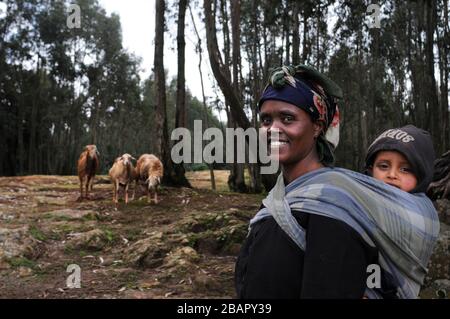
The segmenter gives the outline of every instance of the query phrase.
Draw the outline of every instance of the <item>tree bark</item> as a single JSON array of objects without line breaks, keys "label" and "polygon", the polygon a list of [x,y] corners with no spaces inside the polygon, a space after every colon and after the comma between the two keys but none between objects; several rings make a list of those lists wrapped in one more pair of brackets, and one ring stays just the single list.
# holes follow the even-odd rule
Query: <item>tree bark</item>
[{"label": "tree bark", "polygon": [[155,141],[156,148],[155,153],[161,160],[164,164],[164,170],[163,183],[167,185],[178,186],[183,185],[175,174],[174,165],[170,156],[170,144],[168,134],[166,103],[165,70],[164,72],[164,50],[165,0],[156,0],[155,21],[155,45],[154,68],[156,91],[155,127]]},{"label": "tree bark", "polygon": [[165,77],[163,60],[164,52],[164,29],[165,21],[164,17],[165,9],[165,0],[156,0],[155,32],[155,43],[154,66],[155,82],[156,88],[155,131],[155,144],[156,146],[155,155],[161,159],[163,155],[163,135],[166,109],[166,100]]},{"label": "tree bark", "polygon": [[206,30],[207,44],[211,67],[214,75],[221,90],[230,106],[230,110],[232,115],[239,127],[246,129],[250,127],[250,123],[242,107],[241,99],[239,97],[234,91],[231,80],[227,74],[226,67],[223,63],[218,46],[216,32],[215,22],[211,6],[211,0],[204,0],[204,7]]},{"label": "tree bark", "polygon": [[308,25],[307,20],[308,22],[308,17],[306,12],[306,8],[303,8],[303,44],[302,59],[302,63],[305,64],[307,63],[307,59],[309,54],[310,48],[309,49],[308,30]]},{"label": "tree bark", "polygon": [[296,65],[300,64],[300,58],[299,54],[300,44],[300,39],[299,26],[300,28],[299,13],[300,5],[299,1],[294,1],[293,8],[293,26],[292,47],[292,61],[294,65]]},{"label": "tree bark", "polygon": [[[186,100],[185,77],[185,17],[187,6],[187,0],[179,0],[178,22],[177,39],[178,68],[177,85],[176,112],[175,128],[179,128],[186,127]],[[185,169],[183,163],[177,164],[173,163],[174,171],[174,177],[177,185],[188,187],[192,187],[185,176]]]},{"label": "tree bark", "polygon": [[[204,87],[202,67],[202,46],[200,34],[198,32],[195,22],[194,17],[190,8],[189,6],[189,8],[191,18],[194,28],[195,33],[197,37],[198,44],[197,45],[197,52],[199,56],[199,62],[198,66],[200,77],[202,93],[202,99],[203,105],[205,112],[205,124],[207,128],[209,127],[208,118],[208,112],[205,93],[204,91]],[[216,185],[214,171],[214,164],[208,164],[209,170],[210,170],[210,174],[211,186],[212,190],[216,190]]]},{"label": "tree bark", "polygon": [[426,39],[426,63],[428,88],[427,92],[426,97],[428,97],[428,114],[430,114],[430,121],[429,125],[431,132],[433,136],[439,136],[439,131],[438,127],[439,119],[439,107],[435,76],[435,72],[434,53],[433,51],[434,47],[434,34],[436,22],[436,0],[426,1]]},{"label": "tree bark", "polygon": [[449,90],[449,63],[448,59],[449,53],[449,45],[444,41],[450,41],[449,27],[448,10],[448,0],[444,0],[443,3],[444,11],[444,30],[443,34],[444,40],[441,45],[442,59],[442,66],[440,69],[441,74],[443,75],[443,79],[441,82],[441,88],[442,122],[441,134],[442,144],[442,151],[447,150],[450,145],[450,127],[449,123],[450,119],[450,113],[448,108],[449,102],[448,98]]}]

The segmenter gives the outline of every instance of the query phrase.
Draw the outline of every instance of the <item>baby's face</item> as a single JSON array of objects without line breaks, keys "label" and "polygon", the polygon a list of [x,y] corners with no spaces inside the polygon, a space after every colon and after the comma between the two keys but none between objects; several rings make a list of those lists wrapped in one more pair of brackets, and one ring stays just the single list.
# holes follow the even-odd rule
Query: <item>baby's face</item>
[{"label": "baby's face", "polygon": [[381,151],[377,153],[373,166],[373,170],[372,173],[373,177],[386,183],[401,189],[404,191],[409,192],[415,188],[417,184],[417,179],[412,171],[411,166],[405,157],[401,153],[394,151]]}]

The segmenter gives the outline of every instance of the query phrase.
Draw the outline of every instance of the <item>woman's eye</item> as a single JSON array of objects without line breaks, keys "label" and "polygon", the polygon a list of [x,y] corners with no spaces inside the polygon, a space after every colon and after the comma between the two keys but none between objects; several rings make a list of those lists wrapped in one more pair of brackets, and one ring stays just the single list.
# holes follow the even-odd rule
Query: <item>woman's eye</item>
[{"label": "woman's eye", "polygon": [[266,125],[270,124],[271,120],[270,118],[266,117],[262,118],[261,121],[262,125]]},{"label": "woman's eye", "polygon": [[283,121],[288,123],[293,121],[294,120],[293,116],[290,116],[288,115],[283,117]]}]

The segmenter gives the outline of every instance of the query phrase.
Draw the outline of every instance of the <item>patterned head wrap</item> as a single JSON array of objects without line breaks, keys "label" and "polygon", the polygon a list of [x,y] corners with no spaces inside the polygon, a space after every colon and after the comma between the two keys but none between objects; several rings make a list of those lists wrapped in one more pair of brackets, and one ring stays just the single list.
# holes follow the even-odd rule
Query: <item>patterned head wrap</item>
[{"label": "patterned head wrap", "polygon": [[313,121],[320,121],[324,123],[324,129],[318,139],[317,145],[320,161],[325,165],[330,166],[334,165],[334,150],[337,146],[339,142],[339,126],[340,124],[339,111],[336,101],[337,98],[342,98],[342,90],[332,81],[311,67],[303,65],[296,66],[283,66],[272,71],[269,81],[258,104],[260,109],[265,100],[278,100],[292,104],[300,108],[309,114]]}]

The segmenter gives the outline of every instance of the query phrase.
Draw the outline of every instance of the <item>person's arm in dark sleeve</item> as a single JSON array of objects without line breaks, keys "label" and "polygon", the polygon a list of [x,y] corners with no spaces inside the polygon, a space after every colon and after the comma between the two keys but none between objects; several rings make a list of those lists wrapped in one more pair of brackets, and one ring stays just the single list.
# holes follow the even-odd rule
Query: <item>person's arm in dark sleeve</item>
[{"label": "person's arm in dark sleeve", "polygon": [[371,248],[366,244],[356,231],[344,223],[333,219],[316,215],[310,215],[307,228],[306,249],[304,264],[302,285],[301,298],[315,298],[319,299],[328,298],[352,298],[359,299],[363,297],[366,286],[367,272],[366,272]]}]

